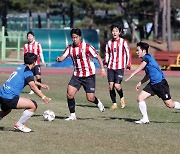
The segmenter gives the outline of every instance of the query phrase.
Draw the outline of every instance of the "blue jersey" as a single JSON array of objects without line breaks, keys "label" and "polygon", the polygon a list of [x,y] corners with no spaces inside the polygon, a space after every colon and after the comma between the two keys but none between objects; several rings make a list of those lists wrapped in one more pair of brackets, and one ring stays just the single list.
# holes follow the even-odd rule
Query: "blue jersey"
[{"label": "blue jersey", "polygon": [[150,84],[152,85],[156,84],[160,82],[164,79],[165,79],[164,75],[158,64],[154,58],[154,57],[148,54],[147,54],[142,57],[142,61],[145,61],[147,64],[144,69],[145,69],[146,74],[149,78],[150,80]]},{"label": "blue jersey", "polygon": [[17,67],[17,69],[12,73],[8,79],[3,85],[0,89],[0,97],[7,99],[11,99],[15,97],[15,96],[19,96],[23,89],[30,81],[34,81],[34,77],[32,72],[29,68],[29,67],[25,65],[20,65],[22,66]]}]

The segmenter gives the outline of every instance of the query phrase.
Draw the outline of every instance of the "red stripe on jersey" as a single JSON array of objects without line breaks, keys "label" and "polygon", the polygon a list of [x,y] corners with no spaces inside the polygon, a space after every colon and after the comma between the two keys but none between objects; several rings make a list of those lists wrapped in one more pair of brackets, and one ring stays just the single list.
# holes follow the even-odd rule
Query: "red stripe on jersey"
[{"label": "red stripe on jersey", "polygon": [[111,44],[111,50],[112,54],[111,52],[112,56],[112,61],[110,67],[111,69],[113,67],[114,55],[114,41],[112,41]]},{"label": "red stripe on jersey", "polygon": [[122,68],[126,67],[124,65],[124,58],[125,50],[124,45],[124,41],[123,39],[122,48],[122,59],[121,68]]},{"label": "red stripe on jersey", "polygon": [[86,76],[85,64],[83,60],[83,54],[82,56],[83,52],[82,54],[83,51],[82,46],[82,42],[79,46],[79,51],[78,55],[79,53],[79,58],[82,70],[83,77],[84,76]]},{"label": "red stripe on jersey", "polygon": [[35,41],[34,42],[25,44],[24,47],[24,52],[23,50],[24,54],[28,52],[33,53],[37,55],[37,58],[36,65],[40,65],[40,53],[42,52],[42,48],[41,48],[39,43]]},{"label": "red stripe on jersey", "polygon": [[[92,57],[92,55],[90,51],[89,53],[89,49],[90,47],[87,43],[86,45],[86,52],[87,50],[86,57],[87,61],[90,75],[93,75],[92,69],[90,65],[90,59],[87,55],[90,53],[91,54]],[[93,50],[96,52],[94,49]]]},{"label": "red stripe on jersey", "polygon": [[72,49],[72,54],[74,62],[75,68],[77,70],[75,70],[77,74],[75,75],[78,76],[79,76],[80,72],[78,68],[77,57],[76,52],[76,48],[74,46]]},{"label": "red stripe on jersey", "polygon": [[116,60],[116,69],[118,69],[119,59],[119,53],[120,55],[119,51],[120,53],[119,49],[120,39],[117,40],[116,49],[116,55],[117,53]]},{"label": "red stripe on jersey", "polygon": [[93,47],[89,45],[84,42],[78,46],[74,46],[73,44],[69,46],[65,50],[63,54],[66,58],[69,53],[74,63],[74,75],[78,77],[87,77],[91,75],[95,74],[95,68],[94,63],[91,61],[91,57],[96,57],[98,53],[96,51]]},{"label": "red stripe on jersey", "polygon": [[126,67],[126,63],[130,64],[131,62],[129,60],[130,56],[129,58],[129,52],[130,52],[127,43],[126,45],[126,41],[123,39],[121,38],[117,40],[112,40],[114,39],[109,40],[107,44],[106,45],[106,49],[105,62],[108,62],[108,68],[111,69],[122,69]]}]

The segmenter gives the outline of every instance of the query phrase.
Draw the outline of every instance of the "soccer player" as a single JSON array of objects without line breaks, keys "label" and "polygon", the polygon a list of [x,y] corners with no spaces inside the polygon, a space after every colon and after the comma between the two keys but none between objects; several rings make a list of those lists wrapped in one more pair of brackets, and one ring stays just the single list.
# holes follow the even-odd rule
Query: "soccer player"
[{"label": "soccer player", "polygon": [[111,109],[114,110],[118,108],[116,101],[116,90],[120,98],[121,108],[125,108],[126,104],[125,103],[123,92],[121,85],[124,75],[124,69],[130,69],[131,66],[130,51],[127,41],[120,37],[121,31],[121,26],[120,28],[118,24],[117,26],[116,24],[111,26],[112,39],[110,39],[107,43],[105,48],[105,52],[104,65],[107,66],[107,75],[109,86],[109,91],[111,100],[113,104],[112,103]]},{"label": "soccer player", "polygon": [[[24,50],[23,52],[24,54],[28,52],[33,53],[35,53],[37,55],[37,59],[36,64],[32,71],[33,71],[33,73],[37,81],[40,83],[42,82],[41,79],[41,73],[40,60],[41,60],[43,65],[46,66],[46,63],[45,63],[42,49],[41,44],[39,42],[35,41],[35,36],[33,32],[31,31],[30,30],[27,34],[28,44],[27,42],[24,46]],[[29,94],[33,94],[35,93],[31,90]],[[41,90],[41,86],[38,86],[38,89]]]},{"label": "soccer player", "polygon": [[31,129],[25,126],[24,123],[33,115],[37,108],[37,103],[33,100],[27,99],[29,98],[24,98],[19,96],[21,93],[23,88],[27,85],[29,85],[31,89],[37,95],[43,100],[45,104],[50,102],[51,99],[44,95],[37,87],[37,86],[41,86],[42,88],[49,89],[48,85],[40,83],[36,81],[34,81],[34,76],[31,70],[34,68],[37,59],[37,55],[33,53],[26,53],[24,56],[24,64],[18,67],[17,68],[10,76],[0,89],[0,101],[1,107],[0,116],[0,120],[11,112],[12,109],[24,109],[24,111],[22,115],[15,125],[14,124],[14,128],[20,131],[27,133],[31,131]]},{"label": "soccer player", "polygon": [[105,109],[103,105],[100,100],[95,97],[95,66],[91,58],[97,58],[101,68],[101,74],[103,77],[107,75],[106,74],[101,57],[99,55],[95,49],[95,48],[90,45],[86,43],[81,41],[81,30],[79,29],[72,29],[70,33],[73,43],[66,48],[64,52],[61,56],[56,58],[56,61],[60,62],[64,60],[65,58],[70,57],[72,58],[74,65],[74,72],[70,81],[67,88],[67,100],[70,113],[70,116],[66,119],[64,119],[68,121],[71,120],[75,120],[77,119],[75,113],[75,98],[74,100],[75,95],[82,85],[86,93],[87,100],[97,105],[97,106],[101,112],[105,111]]},{"label": "soccer player", "polygon": [[149,80],[151,80],[149,82],[142,91],[139,95],[137,99],[138,105],[139,103],[139,108],[142,115],[142,119],[138,120],[140,121],[135,121],[135,123],[140,124],[148,124],[149,122],[145,100],[151,96],[157,95],[158,97],[162,99],[165,104],[168,108],[174,108],[178,110],[180,109],[180,103],[172,100],[171,98],[169,86],[167,81],[166,80],[164,75],[158,64],[154,58],[154,57],[149,54],[148,55],[148,50],[149,46],[147,43],[143,42],[139,42],[138,44],[137,42],[137,48],[136,53],[139,58],[142,58],[142,62],[141,63],[136,69],[125,81],[127,81],[130,79],[139,72],[144,69],[146,74],[143,78],[136,86],[136,90],[138,91],[138,90],[142,84]]}]

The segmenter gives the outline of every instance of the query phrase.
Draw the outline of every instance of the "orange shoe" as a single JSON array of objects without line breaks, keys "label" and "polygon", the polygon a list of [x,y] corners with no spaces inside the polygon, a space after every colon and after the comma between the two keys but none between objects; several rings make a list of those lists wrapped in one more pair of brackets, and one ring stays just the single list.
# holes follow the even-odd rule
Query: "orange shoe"
[{"label": "orange shoe", "polygon": [[113,110],[119,109],[118,108],[117,104],[113,104],[110,109]]},{"label": "orange shoe", "polygon": [[126,104],[124,98],[125,97],[121,98],[120,102],[122,110],[124,107],[125,109]]}]

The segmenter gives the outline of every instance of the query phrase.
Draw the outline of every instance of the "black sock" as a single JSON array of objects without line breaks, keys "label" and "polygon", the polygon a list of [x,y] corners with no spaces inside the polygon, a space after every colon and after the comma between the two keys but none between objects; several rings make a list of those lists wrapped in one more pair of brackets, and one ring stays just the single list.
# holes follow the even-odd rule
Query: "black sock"
[{"label": "black sock", "polygon": [[68,104],[69,109],[70,113],[75,113],[75,99],[74,98],[70,99],[67,98]]},{"label": "black sock", "polygon": [[116,103],[116,94],[115,89],[111,89],[113,90],[109,90],[110,96],[111,99],[113,103]]},{"label": "black sock", "polygon": [[[37,82],[41,83],[41,78],[36,80],[38,81]],[[38,86],[38,89],[41,90],[41,86]]]},{"label": "black sock", "polygon": [[95,96],[95,99],[93,103],[96,104],[98,104],[98,100]]},{"label": "black sock", "polygon": [[122,88],[119,90],[117,90],[118,95],[119,93],[120,98],[123,98],[123,92]]}]

